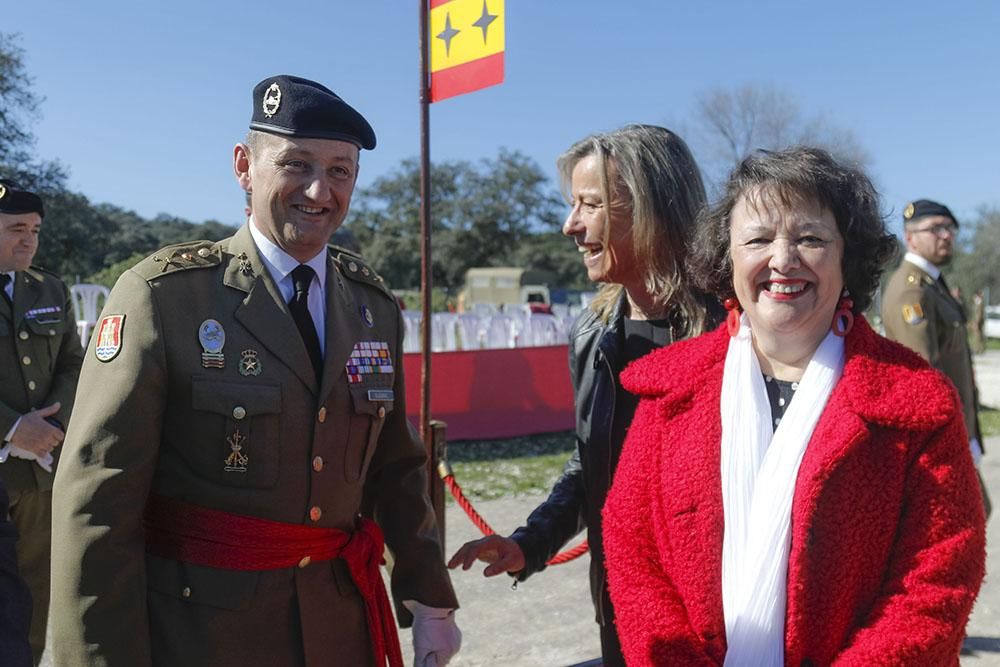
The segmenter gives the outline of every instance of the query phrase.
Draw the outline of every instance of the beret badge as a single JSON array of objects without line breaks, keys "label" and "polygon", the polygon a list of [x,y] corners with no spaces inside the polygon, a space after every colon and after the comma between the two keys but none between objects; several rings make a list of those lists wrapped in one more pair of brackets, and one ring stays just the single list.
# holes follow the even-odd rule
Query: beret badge
[{"label": "beret badge", "polygon": [[262,104],[263,111],[266,117],[270,118],[278,111],[281,101],[281,91],[277,83],[272,83],[267,89],[263,95]]},{"label": "beret badge", "polygon": [[913,202],[907,204],[903,212],[903,216],[906,221],[912,218],[915,212],[915,208]]}]

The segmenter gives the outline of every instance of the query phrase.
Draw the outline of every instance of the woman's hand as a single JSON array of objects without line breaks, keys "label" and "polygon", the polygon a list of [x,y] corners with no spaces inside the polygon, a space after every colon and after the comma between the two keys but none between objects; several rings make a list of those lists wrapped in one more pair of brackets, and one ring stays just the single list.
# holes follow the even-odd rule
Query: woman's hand
[{"label": "woman's hand", "polygon": [[483,574],[487,577],[495,576],[507,572],[518,572],[524,569],[526,562],[524,554],[517,542],[507,537],[493,535],[465,543],[452,557],[447,564],[452,570],[461,564],[463,570],[469,570],[475,561],[479,560],[490,564],[484,570]]}]

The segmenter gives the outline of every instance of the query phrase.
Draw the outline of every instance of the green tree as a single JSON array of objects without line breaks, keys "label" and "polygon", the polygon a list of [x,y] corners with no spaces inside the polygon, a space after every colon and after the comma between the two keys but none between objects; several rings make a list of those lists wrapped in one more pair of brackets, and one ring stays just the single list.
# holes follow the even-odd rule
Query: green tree
[{"label": "green tree", "polygon": [[39,116],[42,99],[32,90],[32,81],[25,66],[25,54],[18,42],[18,35],[0,32],[0,177],[13,180],[23,187],[47,193],[64,190],[67,175],[64,168],[57,163],[38,160],[33,157],[31,151],[36,141],[30,125]]},{"label": "green tree", "polygon": [[962,225],[960,237],[953,260],[945,271],[948,283],[960,289],[964,300],[969,303],[974,292],[979,289],[988,289],[992,305],[1000,302],[1000,208],[983,206],[979,209],[977,219],[967,224]]},{"label": "green tree", "polygon": [[[454,291],[463,283],[465,270],[474,266],[524,265],[528,268],[549,268],[554,261],[540,253],[524,253],[521,249],[558,230],[561,220],[563,203],[535,162],[518,152],[501,149],[497,156],[476,162],[452,161],[435,164],[431,171],[431,195],[433,250],[432,274],[436,285]],[[371,186],[358,191],[347,226],[357,238],[366,257],[393,287],[404,289],[418,286],[420,281],[419,184],[419,163],[414,158],[403,162],[397,170],[376,180]],[[571,243],[563,243],[567,253],[574,254]]]}]

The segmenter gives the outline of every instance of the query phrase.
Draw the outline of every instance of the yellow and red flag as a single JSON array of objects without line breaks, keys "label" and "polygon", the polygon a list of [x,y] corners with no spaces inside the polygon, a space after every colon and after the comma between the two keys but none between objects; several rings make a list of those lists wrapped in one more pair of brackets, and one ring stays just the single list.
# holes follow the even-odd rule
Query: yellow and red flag
[{"label": "yellow and red flag", "polygon": [[504,0],[429,0],[429,21],[431,45],[430,67],[431,71],[430,102],[435,102],[501,83],[504,77],[505,30],[504,25]]}]

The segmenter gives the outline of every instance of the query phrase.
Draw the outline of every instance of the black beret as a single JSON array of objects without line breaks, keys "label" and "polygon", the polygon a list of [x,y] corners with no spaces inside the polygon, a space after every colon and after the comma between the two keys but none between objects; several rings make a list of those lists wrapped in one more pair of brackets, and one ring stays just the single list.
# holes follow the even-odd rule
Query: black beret
[{"label": "black beret", "polygon": [[923,217],[936,216],[944,216],[950,218],[958,227],[958,221],[952,213],[949,208],[940,203],[925,199],[919,199],[907,204],[903,212],[904,223],[912,223]]},{"label": "black beret", "polygon": [[44,208],[42,200],[37,194],[19,189],[14,183],[8,180],[0,179],[0,213],[14,214],[37,213],[44,218]]},{"label": "black beret", "polygon": [[289,75],[279,75],[262,80],[253,90],[253,111],[250,129],[291,137],[331,139],[351,142],[362,148],[372,150],[377,143],[373,129],[363,116],[329,89],[313,81]]}]

